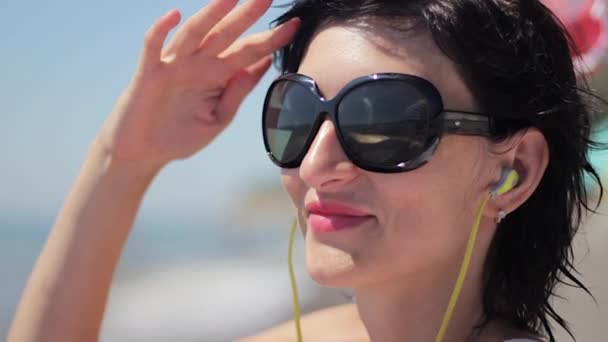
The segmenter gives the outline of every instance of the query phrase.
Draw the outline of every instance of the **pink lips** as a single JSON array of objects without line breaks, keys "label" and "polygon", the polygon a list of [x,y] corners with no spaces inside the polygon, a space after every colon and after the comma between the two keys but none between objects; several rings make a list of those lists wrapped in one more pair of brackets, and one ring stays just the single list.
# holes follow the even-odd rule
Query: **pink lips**
[{"label": "pink lips", "polygon": [[310,227],[317,232],[323,233],[334,232],[342,230],[354,228],[373,218],[373,216],[360,210],[338,203],[327,203],[313,202],[306,205],[306,208],[310,214],[308,219]]}]

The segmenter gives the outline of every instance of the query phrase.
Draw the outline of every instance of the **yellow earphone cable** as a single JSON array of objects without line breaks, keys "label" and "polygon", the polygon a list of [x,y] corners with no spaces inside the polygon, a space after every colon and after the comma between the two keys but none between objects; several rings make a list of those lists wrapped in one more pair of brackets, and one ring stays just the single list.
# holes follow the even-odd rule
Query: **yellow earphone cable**
[{"label": "yellow earphone cable", "polygon": [[[443,318],[442,324],[434,342],[442,342],[444,338],[455,307],[461,292],[468,269],[472,255],[483,212],[487,203],[492,195],[488,195],[484,199],[477,214],[469,237],[460,271],[447,308]],[[293,299],[294,322],[296,327],[297,339],[298,342],[303,342],[300,320],[300,309],[299,300],[293,264],[293,248],[297,224],[297,219],[295,219],[291,230],[289,242],[289,249],[288,260]]]},{"label": "yellow earphone cable", "polygon": [[298,294],[293,263],[293,249],[297,225],[297,219],[294,219],[290,235],[289,243],[288,256],[288,261],[289,271],[291,283],[293,303],[294,318],[294,322],[296,327],[297,339],[298,342],[302,342],[303,340],[301,327],[300,320],[300,307]]},{"label": "yellow earphone cable", "polygon": [[485,207],[492,195],[493,194],[489,194],[484,199],[477,213],[468,241],[465,252],[465,254],[455,286],[452,292],[448,306],[445,312],[441,326],[435,339],[435,342],[440,342],[444,339],[447,329],[460,295],[468,269],[473,252],[483,212]]},{"label": "yellow earphone cable", "polygon": [[[442,342],[444,338],[462,289],[468,271],[484,209],[491,197],[505,193],[517,183],[519,176],[514,170],[508,176],[505,182],[501,182],[501,186],[493,191],[484,198],[476,215],[468,240],[463,260],[455,286],[453,290],[439,330],[434,342]],[[303,342],[300,320],[300,308],[296,282],[293,264],[293,248],[297,224],[297,219],[295,219],[291,231],[289,245],[288,263],[292,289],[294,310],[294,321],[296,326],[297,342]]]}]

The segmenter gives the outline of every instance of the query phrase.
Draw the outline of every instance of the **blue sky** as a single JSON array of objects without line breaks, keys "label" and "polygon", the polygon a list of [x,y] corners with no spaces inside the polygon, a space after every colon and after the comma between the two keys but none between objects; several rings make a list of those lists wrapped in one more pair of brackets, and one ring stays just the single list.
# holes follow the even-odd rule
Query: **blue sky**
[{"label": "blue sky", "polygon": [[[93,2],[58,0],[44,2],[0,1],[0,38],[2,49],[0,56],[0,210],[0,216],[53,216],[58,211],[78,172],[88,146],[118,96],[126,85],[136,64],[144,33],[155,19],[172,8],[180,9],[185,19],[208,2],[190,0],[162,1],[158,0],[136,1],[109,0]],[[188,219],[223,208],[246,189],[260,183],[278,182],[278,171],[265,156],[260,131],[260,110],[265,89],[276,73],[273,69],[244,103],[235,121],[213,144],[189,160],[173,163],[160,174],[146,196],[142,210],[148,216]],[[271,9],[250,31],[263,31],[282,9]]]}]

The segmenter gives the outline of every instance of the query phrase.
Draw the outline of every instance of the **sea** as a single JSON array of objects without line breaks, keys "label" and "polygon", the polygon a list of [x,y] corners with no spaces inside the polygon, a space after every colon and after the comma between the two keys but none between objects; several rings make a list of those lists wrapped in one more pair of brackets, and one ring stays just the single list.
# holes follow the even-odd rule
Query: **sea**
[{"label": "sea", "polygon": [[[136,222],[116,272],[102,328],[100,341],[154,342],[159,341],[230,341],[253,334],[290,319],[293,311],[287,264],[287,251],[288,231],[277,229],[245,229],[241,227],[225,227],[213,222],[186,223]],[[0,339],[6,336],[18,302],[30,273],[54,220],[4,216],[0,220]],[[301,241],[295,247],[295,268],[302,305],[305,312],[350,301],[351,297],[343,290],[320,288],[305,273]]]}]

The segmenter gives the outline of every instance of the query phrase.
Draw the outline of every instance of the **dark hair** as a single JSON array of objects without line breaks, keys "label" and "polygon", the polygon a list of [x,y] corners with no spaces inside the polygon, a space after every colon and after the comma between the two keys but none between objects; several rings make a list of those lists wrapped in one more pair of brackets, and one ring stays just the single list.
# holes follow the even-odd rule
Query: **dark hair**
[{"label": "dark hair", "polygon": [[[377,18],[397,31],[406,29],[403,24],[428,30],[439,48],[454,61],[482,111],[496,116],[492,140],[498,142],[527,127],[535,127],[544,134],[549,147],[550,161],[541,182],[531,197],[500,224],[491,245],[484,269],[483,310],[484,316],[478,326],[479,330],[490,321],[503,320],[522,330],[539,335],[548,335],[551,342],[555,340],[550,321],[550,317],[572,335],[566,321],[553,309],[550,301],[558,284],[570,282],[590,294],[587,288],[577,279],[573,259],[572,241],[586,211],[595,212],[602,198],[603,190],[599,176],[588,161],[588,150],[602,146],[590,140],[592,113],[584,95],[591,93],[578,86],[572,58],[578,55],[570,37],[559,20],[538,0],[297,0],[290,4],[290,9],[273,23],[280,24],[294,17],[302,18],[301,27],[291,44],[281,49],[275,57],[282,72],[296,72],[313,35],[323,24],[363,18]],[[586,172],[598,184],[600,197],[594,210],[588,206],[588,194],[584,182]]]}]

